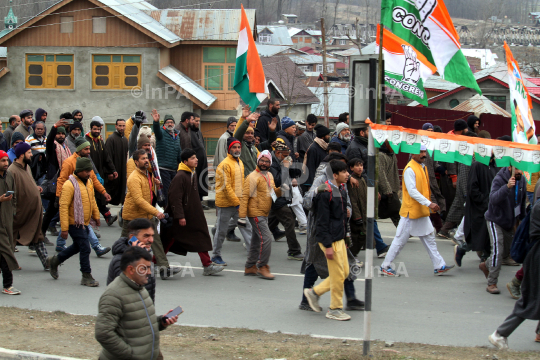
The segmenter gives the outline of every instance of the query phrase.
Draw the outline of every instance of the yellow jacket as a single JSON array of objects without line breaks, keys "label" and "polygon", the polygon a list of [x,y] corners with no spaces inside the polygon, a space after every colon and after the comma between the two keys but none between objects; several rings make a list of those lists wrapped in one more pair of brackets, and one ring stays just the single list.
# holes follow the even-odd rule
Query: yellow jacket
[{"label": "yellow jacket", "polygon": [[244,180],[244,165],[240,159],[236,159],[229,153],[226,158],[219,164],[215,172],[215,184],[216,194],[215,205],[218,207],[231,207],[240,205],[240,199],[242,195]]},{"label": "yellow jacket", "polygon": [[[76,152],[68,158],[63,162],[62,166],[61,171],[58,177],[57,182],[56,196],[60,198],[62,190],[64,184],[68,179],[70,175],[74,174],[75,169],[76,165],[76,160],[79,156]],[[95,189],[98,193],[105,194],[106,190],[97,178],[93,170],[92,170],[89,181],[91,180]]]},{"label": "yellow jacket", "polygon": [[534,192],[536,184],[540,177],[540,172],[536,172],[536,173],[531,174],[531,185],[527,184],[527,192]]},{"label": "yellow jacket", "polygon": [[[75,225],[74,212],[74,194],[75,192],[73,183],[69,179],[64,183],[59,202],[59,212],[62,231],[69,231],[69,225]],[[91,179],[87,180],[86,185],[75,175],[74,175],[77,180],[80,189],[84,215],[84,224],[88,225],[90,221],[91,217],[96,220],[100,219],[100,214],[95,200],[93,183]]]},{"label": "yellow jacket", "polygon": [[[133,220],[137,218],[144,218],[151,219],[153,216],[157,216],[159,212],[156,208],[151,205],[151,192],[148,179],[145,173],[137,168],[129,177],[127,180],[127,192],[124,203],[124,207],[122,213],[122,218],[125,220]],[[152,174],[152,189],[154,185],[154,178]]]},{"label": "yellow jacket", "polygon": [[256,169],[248,175],[244,182],[242,198],[240,199],[239,218],[252,217],[267,217],[270,211],[272,204],[272,198],[270,192],[270,187],[272,188],[278,197],[282,195],[280,189],[275,187],[273,176],[269,171],[264,175]]},{"label": "yellow jacket", "polygon": [[[430,211],[429,207],[422,205],[411,197],[408,191],[404,180],[402,180],[402,189],[403,193],[402,200],[402,205],[400,211],[400,216],[404,217],[408,217],[411,219],[416,219],[430,216]],[[410,168],[414,171],[416,179],[416,188],[422,195],[428,199],[430,199],[430,193],[429,178],[427,172],[427,168],[418,163],[414,160],[411,160],[406,166],[403,171],[403,175],[407,169]]]}]

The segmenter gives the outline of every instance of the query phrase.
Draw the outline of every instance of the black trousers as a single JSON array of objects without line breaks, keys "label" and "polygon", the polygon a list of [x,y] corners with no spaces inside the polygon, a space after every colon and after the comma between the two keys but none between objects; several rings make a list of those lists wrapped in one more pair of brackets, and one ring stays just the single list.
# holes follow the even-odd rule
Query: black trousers
[{"label": "black trousers", "polygon": [[352,245],[350,248],[350,250],[354,257],[357,257],[361,249],[365,249],[366,239],[366,235],[363,231],[363,226],[361,225],[356,225],[353,220],[350,222],[351,232],[351,237]]},{"label": "black trousers", "polygon": [[44,215],[42,223],[42,233],[45,235],[48,228],[52,220],[57,213],[58,213],[59,209],[55,207],[54,202],[55,204],[55,200],[50,200],[48,204],[48,206]]},{"label": "black trousers", "polygon": [[297,255],[302,253],[301,247],[296,237],[295,226],[295,217],[291,209],[287,206],[284,206],[279,209],[273,209],[271,210],[268,218],[269,228],[272,232],[280,222],[285,228],[286,237],[288,245],[288,255]]},{"label": "black trousers", "polygon": [[167,204],[168,200],[168,190],[172,181],[176,174],[176,171],[170,170],[165,169],[160,167],[159,169],[162,183],[163,185],[163,190],[162,192],[164,197],[164,201],[158,203],[161,207],[165,208]]},{"label": "black trousers", "polygon": [[3,279],[3,288],[7,289],[13,286],[13,276],[12,272],[9,268],[7,262],[1,254],[0,255],[0,269],[2,273]]}]

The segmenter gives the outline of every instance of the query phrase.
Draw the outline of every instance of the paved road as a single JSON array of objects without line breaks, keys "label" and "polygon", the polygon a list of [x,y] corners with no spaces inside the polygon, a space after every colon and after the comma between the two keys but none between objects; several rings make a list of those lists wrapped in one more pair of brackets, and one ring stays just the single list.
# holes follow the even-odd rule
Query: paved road
[{"label": "paved road", "polygon": [[[219,276],[203,277],[200,261],[195,253],[185,257],[174,255],[169,256],[170,263],[193,266],[193,278],[189,270],[185,276],[157,282],[156,305],[160,314],[181,304],[186,311],[181,317],[181,324],[205,326],[235,327],[339,337],[363,338],[363,312],[350,312],[353,320],[346,322],[329,321],[323,314],[298,310],[304,278],[299,273],[301,262],[286,260],[286,241],[272,243],[271,269],[277,276],[273,282],[243,275],[245,252],[241,243],[225,242],[222,256],[229,265]],[[397,278],[375,278],[373,287],[374,297],[372,334],[374,338],[383,340],[464,346],[478,346],[489,345],[487,338],[512,310],[515,302],[506,291],[505,285],[513,276],[518,267],[503,267],[500,278],[501,295],[490,295],[485,291],[486,280],[478,268],[478,257],[468,254],[463,261],[463,267],[440,277],[433,276],[430,260],[418,238],[412,238],[397,260],[403,263],[409,276]],[[54,280],[42,268],[37,256],[28,253],[27,248],[21,247],[17,257],[23,270],[15,272],[15,286],[24,293],[20,296],[0,295],[0,305],[52,311],[61,310],[76,314],[96,315],[98,300],[105,288],[107,269],[112,255],[99,258],[92,254],[91,261],[94,277],[103,284],[97,288],[87,288],[79,285],[80,277],[78,258],[72,258],[60,267],[60,279]],[[540,344],[534,343],[536,322],[526,321],[509,339],[510,347],[517,350],[540,350]],[[101,229],[103,245],[110,246],[119,237],[120,227],[115,224]],[[448,241],[438,241],[439,250],[449,264],[453,264],[453,245]],[[390,244],[396,228],[389,222],[380,221],[380,228],[386,242]],[[357,297],[364,299],[363,281],[356,281]],[[206,211],[206,217],[211,226],[215,221],[215,211]],[[322,297],[321,306],[329,306],[329,294]],[[306,237],[299,235],[299,240],[304,247]],[[380,265],[383,259],[375,259],[375,265]]]}]

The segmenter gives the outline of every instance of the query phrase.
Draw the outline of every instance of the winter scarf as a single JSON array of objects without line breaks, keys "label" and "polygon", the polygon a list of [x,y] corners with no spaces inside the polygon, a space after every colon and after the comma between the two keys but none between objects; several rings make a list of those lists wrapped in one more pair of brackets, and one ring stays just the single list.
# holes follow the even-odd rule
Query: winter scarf
[{"label": "winter scarf", "polygon": [[69,175],[69,179],[72,183],[74,187],[74,197],[73,201],[74,213],[75,227],[84,226],[84,208],[83,210],[81,191],[77,180],[74,175]]},{"label": "winter scarf", "polygon": [[92,143],[93,148],[97,151],[95,143],[99,143],[101,147],[102,152],[103,151],[103,147],[102,136],[100,135],[97,137],[93,137],[90,131],[85,135],[87,136],[93,140]]},{"label": "winter scarf", "polygon": [[327,150],[328,144],[324,139],[317,137],[315,137],[314,140],[322,149],[326,151]]},{"label": "winter scarf", "polygon": [[54,143],[56,144],[56,149],[55,147],[57,157],[58,165],[58,169],[61,169],[62,167],[63,162],[72,155],[71,151],[67,145],[62,144],[58,143],[55,139]]}]

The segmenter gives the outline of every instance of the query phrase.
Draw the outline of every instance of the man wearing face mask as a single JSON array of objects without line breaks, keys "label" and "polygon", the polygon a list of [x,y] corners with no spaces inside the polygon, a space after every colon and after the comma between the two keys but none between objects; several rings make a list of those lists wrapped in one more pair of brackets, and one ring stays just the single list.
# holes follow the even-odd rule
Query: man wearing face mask
[{"label": "man wearing face mask", "polygon": [[344,122],[339,122],[336,127],[335,135],[336,136],[332,137],[331,142],[335,142],[340,144],[341,146],[341,153],[346,154],[347,149],[349,146],[351,140],[351,136],[349,126],[348,124]]},{"label": "man wearing face mask", "polygon": [[522,171],[514,168],[516,173],[512,176],[513,167],[511,166],[502,168],[495,177],[492,184],[489,199],[488,211],[485,214],[491,246],[491,255],[485,262],[480,263],[479,267],[483,272],[488,281],[488,286],[485,290],[493,295],[501,293],[497,287],[498,278],[503,259],[509,257],[511,244],[515,230],[516,220],[521,220],[525,217],[526,191],[527,182],[522,176]]},{"label": "man wearing face mask", "polygon": [[[268,140],[269,136],[269,129],[268,125],[271,123],[273,118],[277,118],[278,122],[275,131],[278,132],[281,130],[281,123],[280,118],[278,115],[280,108],[280,101],[274,98],[268,99],[267,109],[261,112],[260,117],[257,122],[256,128],[258,129],[261,137],[261,142]],[[248,174],[255,169],[253,168]]]}]

